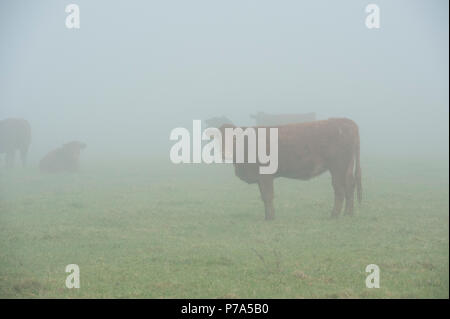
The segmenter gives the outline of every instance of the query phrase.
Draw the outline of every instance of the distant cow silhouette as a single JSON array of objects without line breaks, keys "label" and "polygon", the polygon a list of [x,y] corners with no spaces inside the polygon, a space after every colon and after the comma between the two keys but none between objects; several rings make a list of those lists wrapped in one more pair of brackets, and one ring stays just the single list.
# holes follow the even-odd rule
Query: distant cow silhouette
[{"label": "distant cow silhouette", "polygon": [[31,130],[30,125],[27,120],[16,118],[9,118],[0,121],[0,153],[6,153],[6,167],[13,167],[16,150],[19,150],[23,166],[25,166],[27,158],[28,149],[31,142]]},{"label": "distant cow silhouette", "polygon": [[40,162],[39,166],[41,171],[46,173],[69,172],[74,172],[78,170],[79,166],[79,159],[80,151],[86,147],[86,144],[76,141],[72,141],[48,153]]},{"label": "distant cow silhouette", "polygon": [[204,120],[206,127],[211,128],[218,128],[224,124],[233,124],[231,120],[224,116],[219,116],[221,117],[213,117],[206,120]]},{"label": "distant cow silhouette", "polygon": [[257,112],[259,113],[249,116],[255,119],[257,126],[265,126],[282,125],[295,123],[310,122],[316,120],[316,113],[294,114],[269,114],[262,112]]},{"label": "distant cow silhouette", "polygon": [[[331,216],[339,216],[345,199],[345,212],[349,215],[353,214],[355,183],[356,185],[358,202],[361,202],[362,195],[360,157],[360,147],[359,130],[357,124],[350,119],[340,118],[331,119],[318,121],[277,126],[278,130],[278,169],[275,174],[259,174],[260,163],[237,163],[234,159],[235,174],[242,180],[248,183],[258,183],[262,199],[265,206],[265,219],[269,220],[274,218],[273,196],[274,198],[273,182],[275,177],[283,177],[303,180],[307,180],[330,170],[334,192],[334,205]],[[222,133],[222,139],[224,139],[226,127],[235,127],[229,124],[225,124],[219,128]],[[245,154],[249,150],[245,144]],[[267,149],[271,144],[267,142]],[[266,137],[270,132],[266,131]]]}]

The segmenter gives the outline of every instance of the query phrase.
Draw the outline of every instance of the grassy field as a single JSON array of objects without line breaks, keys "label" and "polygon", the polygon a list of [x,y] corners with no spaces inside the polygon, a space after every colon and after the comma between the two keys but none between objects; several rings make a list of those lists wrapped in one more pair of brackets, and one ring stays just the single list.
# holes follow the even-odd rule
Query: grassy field
[{"label": "grassy field", "polygon": [[[333,195],[328,174],[307,182],[279,179],[275,183],[276,221],[266,223],[257,185],[246,185],[235,177],[232,168],[227,165],[174,165],[164,162],[93,164],[85,163],[80,174],[42,175],[33,167],[0,173],[0,298],[449,298],[449,201],[448,161],[440,164],[408,159],[388,160],[367,158],[362,160],[364,198],[354,217],[341,216],[338,220],[330,219]],[[65,289],[65,265],[78,263],[81,273],[81,289]],[[365,288],[366,265],[373,263],[380,267],[380,289]]]}]

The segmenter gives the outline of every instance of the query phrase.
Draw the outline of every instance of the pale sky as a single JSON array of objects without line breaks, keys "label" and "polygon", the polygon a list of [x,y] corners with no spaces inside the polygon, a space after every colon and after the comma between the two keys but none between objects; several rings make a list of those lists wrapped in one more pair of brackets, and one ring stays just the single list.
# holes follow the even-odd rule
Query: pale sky
[{"label": "pale sky", "polygon": [[[109,154],[122,150],[130,151],[130,156],[168,152],[173,143],[169,139],[170,130],[181,125],[190,129],[192,120],[224,115],[243,125],[254,124],[249,114],[259,111],[271,113],[297,113],[316,112],[319,118],[350,117],[360,125],[362,150],[366,154],[394,154],[402,156],[432,154],[448,161],[448,115],[449,111],[448,78],[448,20],[448,1],[283,1],[254,0],[90,1],[81,0],[27,1],[6,0],[0,3],[0,118],[23,117],[30,121],[33,131],[33,141],[29,157],[37,159],[51,149],[69,140],[79,139],[88,144],[89,156]],[[81,29],[67,29],[65,25],[65,5],[76,2],[80,8]],[[380,8],[381,29],[368,29],[365,25],[365,5],[376,2]]]}]

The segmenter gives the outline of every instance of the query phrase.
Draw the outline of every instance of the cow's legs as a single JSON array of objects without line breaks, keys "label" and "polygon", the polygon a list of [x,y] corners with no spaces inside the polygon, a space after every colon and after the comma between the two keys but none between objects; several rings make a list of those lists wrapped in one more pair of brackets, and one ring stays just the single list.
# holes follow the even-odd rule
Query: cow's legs
[{"label": "cow's legs", "polygon": [[338,171],[336,172],[331,171],[332,179],[332,185],[334,190],[334,194],[335,198],[334,205],[332,212],[332,217],[337,217],[341,213],[345,196],[345,175]]},{"label": "cow's legs", "polygon": [[273,220],[275,216],[274,214],[273,199],[274,195],[273,186],[273,178],[270,176],[266,177],[261,177],[258,183],[261,195],[261,197],[264,203],[265,209],[265,219],[268,220]]},{"label": "cow's legs", "polygon": [[13,166],[15,154],[15,150],[8,150],[6,153],[6,167],[8,168],[12,168]]},{"label": "cow's legs", "polygon": [[353,215],[354,202],[355,180],[353,173],[354,162],[353,158],[348,166],[348,168],[346,173],[345,182],[345,214],[348,215]]},{"label": "cow's legs", "polygon": [[20,150],[20,154],[23,167],[27,166],[26,165],[27,157],[28,147],[22,147]]}]

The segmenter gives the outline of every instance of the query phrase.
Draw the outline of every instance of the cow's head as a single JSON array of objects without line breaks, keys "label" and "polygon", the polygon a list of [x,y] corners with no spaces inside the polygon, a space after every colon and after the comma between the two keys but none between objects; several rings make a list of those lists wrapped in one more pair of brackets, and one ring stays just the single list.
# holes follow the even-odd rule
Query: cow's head
[{"label": "cow's head", "polygon": [[62,148],[63,149],[69,153],[70,153],[77,156],[79,155],[81,150],[86,148],[86,144],[78,141],[73,141],[63,145]]},{"label": "cow's head", "polygon": [[232,121],[226,117],[225,116],[221,116],[219,117],[214,117],[204,120],[205,125],[209,128],[218,128],[225,124],[232,124]]}]

